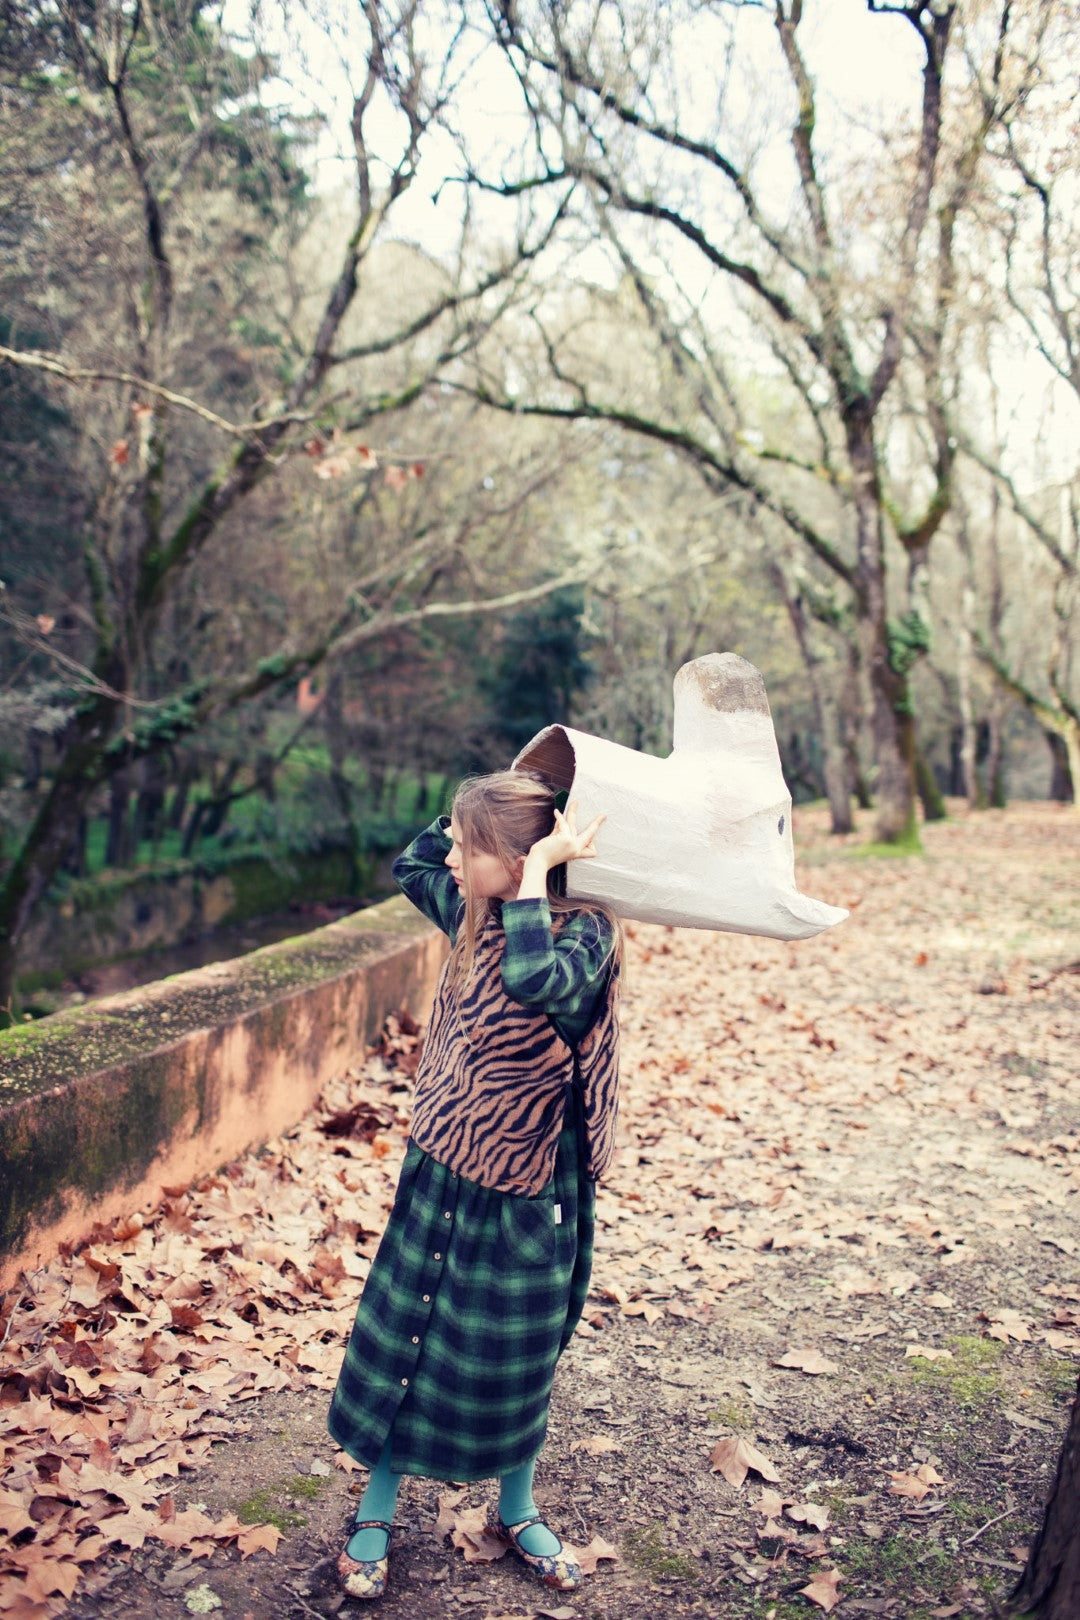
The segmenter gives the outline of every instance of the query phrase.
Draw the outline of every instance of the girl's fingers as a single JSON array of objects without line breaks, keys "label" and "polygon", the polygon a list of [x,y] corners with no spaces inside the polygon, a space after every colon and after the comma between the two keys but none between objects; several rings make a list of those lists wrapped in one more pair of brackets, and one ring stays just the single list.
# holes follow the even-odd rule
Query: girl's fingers
[{"label": "girl's fingers", "polygon": [[562,812],[557,807],[554,812],[555,822],[552,835],[558,835],[565,839],[573,846],[567,853],[566,859],[594,858],[596,854],[594,842],[597,833],[607,818],[603,812],[594,817],[587,827],[579,832],[576,825],[577,800],[570,800]]},{"label": "girl's fingers", "polygon": [[606,819],[606,813],[600,813],[593,820],[581,835],[588,846],[592,844],[598,831]]},{"label": "girl's fingers", "polygon": [[593,819],[589,826],[580,833],[575,835],[577,847],[572,858],[596,858],[595,839],[596,835],[606,818],[606,814],[602,813]]}]

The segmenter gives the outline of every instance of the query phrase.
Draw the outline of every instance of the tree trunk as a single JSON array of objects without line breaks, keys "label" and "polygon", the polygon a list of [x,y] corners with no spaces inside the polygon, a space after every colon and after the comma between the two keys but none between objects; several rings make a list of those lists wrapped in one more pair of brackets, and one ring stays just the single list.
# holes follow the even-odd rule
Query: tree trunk
[{"label": "tree trunk", "polygon": [[830,695],[823,696],[821,710],[823,769],[827,797],[830,809],[832,835],[840,835],[852,832],[854,825],[847,761],[845,754],[837,705]]},{"label": "tree trunk", "polygon": [[987,718],[988,744],[984,766],[987,802],[991,808],[1000,809],[1005,807],[1007,800],[1005,785],[1003,732],[1000,696],[995,686]]},{"label": "tree trunk", "polygon": [[1031,1549],[1024,1573],[1010,1597],[1013,1613],[1034,1616],[1041,1620],[1075,1620],[1080,1613],[1080,1384],[1078,1380],[1077,1392],[1058,1463],[1056,1476],[1045,1510],[1042,1526]]},{"label": "tree trunk", "polygon": [[109,784],[109,803],[108,830],[105,855],[105,866],[111,868],[130,865],[134,849],[133,829],[129,813],[130,805],[130,778],[128,769],[115,772]]},{"label": "tree trunk", "polygon": [[888,662],[888,643],[886,638],[883,646],[873,648],[871,663],[873,706],[872,720],[875,762],[877,767],[875,838],[882,843],[918,842],[915,808],[915,735],[913,717],[907,710],[906,681],[897,679]]},{"label": "tree trunk", "polygon": [[1058,732],[1047,729],[1044,732],[1051,754],[1052,768],[1049,796],[1051,800],[1061,803],[1073,803],[1075,798],[1073,778],[1070,763],[1069,752],[1065,739]]},{"label": "tree trunk", "polygon": [[1071,789],[1071,802],[1078,803],[1078,790],[1080,790],[1080,724],[1073,715],[1069,715],[1064,737]]},{"label": "tree trunk", "polygon": [[208,806],[208,801],[200,798],[192,807],[183,835],[181,845],[181,855],[183,859],[190,859],[201,835],[203,822]]},{"label": "tree trunk", "polygon": [[917,748],[915,765],[917,788],[926,821],[938,821],[947,819],[947,811],[944,798],[932,767],[921,748]]},{"label": "tree trunk", "polygon": [[266,749],[258,751],[255,764],[255,782],[257,790],[270,805],[276,802],[276,770],[278,762],[273,753]]},{"label": "tree trunk", "polygon": [[783,595],[800,650],[817,719],[822,748],[822,765],[826,794],[830,809],[832,834],[844,834],[854,830],[848,771],[838,706],[821,675],[821,659],[814,646],[805,604],[799,592],[791,588],[783,570],[778,564],[772,571],[774,580]]},{"label": "tree trunk", "polygon": [[195,761],[188,757],[181,766],[174,790],[168,814],[168,827],[174,831],[180,831],[184,824],[190,790],[198,778],[198,767]]},{"label": "tree trunk", "polygon": [[232,800],[232,786],[241,768],[243,761],[238,757],[233,757],[227,763],[220,782],[214,785],[209,803],[205,806],[200,832],[202,837],[212,837],[220,832],[226,821]]},{"label": "tree trunk", "polygon": [[164,827],[164,812],[168,778],[168,766],[164,755],[151,755],[142,762],[141,781],[136,802],[134,839],[136,847],[143,841],[151,842],[155,847],[159,843]]},{"label": "tree trunk", "polygon": [[894,654],[887,615],[885,565],[880,491],[871,421],[864,416],[845,423],[853,477],[857,538],[856,602],[862,658],[870,683],[873,754],[877,770],[875,838],[882,843],[918,842],[915,808],[915,733],[907,669],[894,667]]},{"label": "tree trunk", "polygon": [[360,832],[357,824],[355,796],[344,766],[350,754],[348,729],[344,712],[344,697],[342,675],[336,667],[330,671],[321,710],[331,766],[330,775],[331,789],[336,803],[348,830],[349,840],[349,889],[356,890],[359,883],[359,852]]},{"label": "tree trunk", "polygon": [[860,809],[867,810],[873,807],[872,789],[862,762],[865,752],[861,744],[864,719],[869,707],[869,700],[863,696],[863,678],[859,640],[857,634],[848,638],[846,667],[842,686],[840,718],[843,748],[849,789]]},{"label": "tree trunk", "polygon": [[975,615],[975,601],[974,592],[970,585],[965,585],[962,595],[962,610],[957,652],[958,704],[960,716],[961,733],[959,753],[962,779],[962,791],[972,810],[985,808],[986,800],[977,772],[977,728],[974,714],[971,687],[971,674],[974,660],[973,627]]},{"label": "tree trunk", "polygon": [[22,783],[23,790],[32,791],[36,790],[40,782],[42,773],[44,740],[39,732],[31,730],[27,739],[27,764],[26,773]]},{"label": "tree trunk", "polygon": [[83,878],[86,874],[86,850],[89,822],[86,813],[79,816],[76,834],[63,864],[63,870],[76,878]]},{"label": "tree trunk", "polygon": [[14,984],[19,943],[30,916],[62,864],[71,845],[73,833],[99,780],[97,770],[115,706],[111,699],[102,699],[73,722],[60,766],[0,890],[0,1027],[14,1016]]}]

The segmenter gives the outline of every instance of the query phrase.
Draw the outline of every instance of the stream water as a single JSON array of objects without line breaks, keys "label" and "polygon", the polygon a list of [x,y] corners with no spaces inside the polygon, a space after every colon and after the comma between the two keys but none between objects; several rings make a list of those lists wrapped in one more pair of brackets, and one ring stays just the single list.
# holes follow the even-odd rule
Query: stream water
[{"label": "stream water", "polygon": [[216,962],[232,959],[268,945],[312,931],[377,901],[382,895],[364,901],[298,902],[286,910],[262,918],[217,929],[190,940],[137,957],[96,966],[71,977],[58,992],[49,994],[50,1010],[86,1002]]}]

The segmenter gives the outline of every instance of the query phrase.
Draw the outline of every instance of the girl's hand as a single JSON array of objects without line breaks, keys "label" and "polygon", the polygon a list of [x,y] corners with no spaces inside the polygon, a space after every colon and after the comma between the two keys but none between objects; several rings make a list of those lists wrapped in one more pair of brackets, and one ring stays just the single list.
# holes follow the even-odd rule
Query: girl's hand
[{"label": "girl's hand", "polygon": [[555,810],[555,824],[552,831],[532,845],[524,862],[518,898],[541,898],[547,894],[547,873],[556,866],[577,859],[590,859],[596,856],[595,837],[606,818],[604,813],[598,814],[581,832],[576,827],[576,800],[567,805],[565,813]]}]

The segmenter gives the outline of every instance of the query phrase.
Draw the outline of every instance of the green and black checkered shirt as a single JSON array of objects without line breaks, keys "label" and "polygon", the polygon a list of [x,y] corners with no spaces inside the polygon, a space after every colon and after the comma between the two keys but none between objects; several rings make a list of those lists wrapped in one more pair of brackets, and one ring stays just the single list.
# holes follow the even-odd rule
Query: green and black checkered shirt
[{"label": "green and black checkered shirt", "polygon": [[[586,911],[564,913],[557,936],[553,934],[551,912],[547,899],[526,899],[494,903],[500,910],[506,943],[502,959],[502,978],[507,993],[520,1005],[550,1017],[566,1042],[574,1047],[593,1024],[605,993],[612,943],[609,924],[603,916]],[[444,859],[451,848],[448,817],[440,817],[421,833],[393,864],[393,876],[413,904],[454,941],[464,913],[464,903]]]}]

